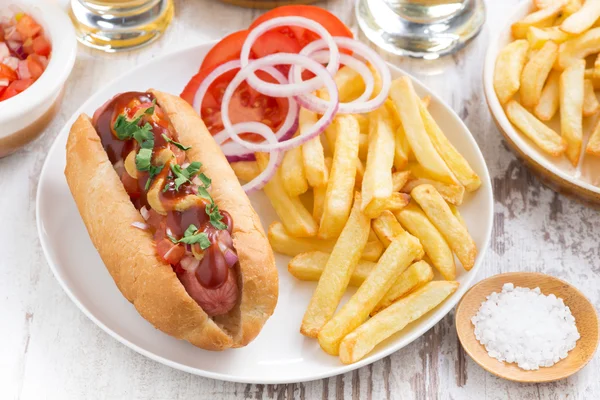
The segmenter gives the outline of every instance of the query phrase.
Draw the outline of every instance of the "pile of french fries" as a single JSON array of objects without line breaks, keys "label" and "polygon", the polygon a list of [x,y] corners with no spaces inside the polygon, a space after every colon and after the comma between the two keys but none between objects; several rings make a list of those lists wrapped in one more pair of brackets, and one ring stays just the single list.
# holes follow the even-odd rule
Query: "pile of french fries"
[{"label": "pile of french fries", "polygon": [[[600,89],[600,0],[532,0],[537,10],[512,25],[512,34],[515,40],[499,52],[496,62],[494,76],[494,86],[498,99],[504,107],[508,118],[521,132],[545,153],[554,157],[566,156],[573,166],[577,166],[583,158],[582,151],[584,145],[583,118],[596,116],[600,108],[595,89]],[[600,157],[600,119],[589,134],[584,154]],[[549,127],[548,123],[556,117],[560,122],[560,134]]]},{"label": "pile of french fries", "polygon": [[[393,81],[389,97],[383,106],[367,115],[338,115],[322,135],[286,153],[280,168],[264,190],[280,220],[269,227],[268,236],[274,251],[293,257],[287,268],[296,279],[318,282],[302,321],[300,331],[303,335],[317,339],[323,350],[332,355],[338,355],[343,363],[353,363],[365,356],[378,344],[433,309],[457,289],[455,254],[466,271],[474,266],[477,249],[458,211],[466,192],[478,190],[481,180],[460,153],[450,143],[428,110],[429,99],[419,99],[409,78],[403,77]],[[364,91],[362,77],[344,66],[335,76],[342,102],[350,101]],[[236,162],[232,166],[240,181],[250,181],[266,167],[269,155],[257,152],[257,162]],[[300,113],[300,132],[317,122],[318,115],[303,109]],[[358,288],[347,303],[338,308],[349,285]],[[434,269],[438,271],[439,280],[434,280]],[[327,93],[317,93],[326,100]],[[378,81],[376,94],[381,87]]]}]

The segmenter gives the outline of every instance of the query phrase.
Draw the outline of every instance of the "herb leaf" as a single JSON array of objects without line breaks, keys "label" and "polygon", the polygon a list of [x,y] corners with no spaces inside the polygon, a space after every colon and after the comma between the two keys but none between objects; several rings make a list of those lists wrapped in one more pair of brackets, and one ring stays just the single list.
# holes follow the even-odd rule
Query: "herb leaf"
[{"label": "herb leaf", "polygon": [[152,115],[154,112],[155,111],[156,99],[153,99],[152,102],[153,105],[145,110],[144,113],[150,115]]},{"label": "herb leaf", "polygon": [[223,217],[220,212],[217,205],[213,201],[211,204],[207,204],[205,210],[210,219],[210,222],[216,229],[223,230],[227,228],[227,225],[222,222],[221,221]]},{"label": "herb leaf", "polygon": [[172,144],[180,149],[184,151],[191,149],[191,146],[186,146],[168,137],[167,135],[163,134],[162,135],[162,136],[167,142]]},{"label": "herb leaf", "polygon": [[211,196],[208,192],[205,186],[199,186],[198,189],[198,196],[212,203],[213,201],[212,197]]},{"label": "herb leaf", "polygon": [[180,165],[176,164],[171,164],[171,169],[175,177],[174,184],[175,182],[175,189],[179,190],[180,186],[185,183],[191,181],[198,172],[202,165],[200,162],[194,161],[189,166],[184,169],[182,169]]},{"label": "herb leaf", "polygon": [[141,148],[135,158],[135,160],[136,168],[141,171],[149,171],[151,166],[152,148]]},{"label": "herb leaf", "polygon": [[198,243],[203,251],[204,250],[212,245],[209,239],[207,234],[203,232],[197,232],[197,227],[191,223],[184,233],[184,236],[178,240],[173,237],[169,235],[169,239],[174,243],[183,243],[192,245]]},{"label": "herb leaf", "polygon": [[119,114],[115,122],[113,127],[119,140],[128,140],[132,138],[134,134],[139,128],[138,124],[141,118],[141,116],[133,120],[129,121],[125,115]]},{"label": "herb leaf", "polygon": [[150,165],[149,170],[149,177],[145,185],[145,191],[148,191],[153,180],[163,169],[165,165],[154,166],[156,165]]},{"label": "herb leaf", "polygon": [[138,129],[133,132],[133,137],[141,146],[145,141],[152,140],[154,144],[154,136],[152,132],[152,126],[148,123],[146,123],[146,124],[141,127],[140,127],[136,125]]}]

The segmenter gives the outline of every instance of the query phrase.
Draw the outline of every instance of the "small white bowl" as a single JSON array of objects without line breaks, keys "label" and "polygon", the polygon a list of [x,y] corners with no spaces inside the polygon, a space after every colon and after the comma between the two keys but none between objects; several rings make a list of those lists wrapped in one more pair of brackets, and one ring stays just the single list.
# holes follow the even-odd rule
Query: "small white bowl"
[{"label": "small white bowl", "polygon": [[66,13],[54,5],[34,0],[0,0],[0,9],[7,8],[11,5],[15,5],[31,15],[44,29],[44,33],[52,44],[52,51],[47,68],[36,82],[23,92],[7,100],[0,102],[0,157],[7,155],[19,149],[39,136],[51,120],[60,105],[63,86],[73,67],[76,56],[77,44],[73,27]]},{"label": "small white bowl", "polygon": [[[543,181],[556,191],[573,194],[585,200],[596,203],[600,203],[600,187],[595,185],[600,185],[600,172],[597,173],[594,184],[588,180],[582,179],[578,170],[572,166],[564,156],[556,158],[545,154],[519,131],[509,121],[502,106],[497,98],[493,85],[493,78],[496,59],[497,55],[502,48],[514,39],[511,33],[511,25],[536,9],[530,0],[525,0],[516,7],[514,12],[508,19],[502,30],[494,37],[490,41],[485,60],[483,77],[484,89],[488,106],[496,123],[512,150],[524,160],[527,165],[540,175]],[[595,170],[600,171],[600,159],[585,154],[583,168],[588,171]],[[590,118],[584,118],[584,150],[585,148],[585,134],[591,129]],[[552,128],[559,130],[557,125],[551,125]]]}]

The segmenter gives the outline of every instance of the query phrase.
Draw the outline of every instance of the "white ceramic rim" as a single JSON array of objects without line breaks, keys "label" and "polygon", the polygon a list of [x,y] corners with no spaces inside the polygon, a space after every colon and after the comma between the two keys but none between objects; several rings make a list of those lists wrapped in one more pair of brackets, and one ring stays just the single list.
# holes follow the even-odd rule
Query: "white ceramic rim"
[{"label": "white ceramic rim", "polygon": [[503,26],[504,27],[491,38],[490,45],[486,53],[483,78],[484,90],[490,109],[494,117],[504,131],[521,151],[546,170],[551,174],[555,175],[576,186],[596,194],[600,194],[600,188],[573,176],[549,161],[541,155],[541,153],[525,140],[524,135],[518,132],[508,119],[496,95],[493,85],[493,77],[496,58],[499,51],[500,42],[506,33],[511,31],[511,24],[519,20],[535,8],[530,0],[525,0],[519,4]]},{"label": "white ceramic rim", "polygon": [[28,111],[42,106],[42,103],[46,102],[51,93],[57,92],[71,73],[76,58],[77,46],[74,29],[70,20],[66,13],[55,5],[41,1],[23,0],[0,1],[0,6],[14,4],[22,8],[27,12],[33,9],[39,9],[39,14],[43,15],[43,20],[36,16],[37,22],[44,27],[45,33],[52,44],[52,51],[47,68],[37,81],[22,93],[0,103],[0,123],[10,120]]},{"label": "white ceramic rim", "polygon": [[[491,212],[485,216],[486,222],[490,228],[485,235],[474,266],[471,271],[475,272],[460,285],[454,297],[455,301],[446,300],[443,304],[436,309],[439,317],[433,319],[428,323],[422,326],[411,335],[405,338],[406,342],[402,345],[398,344],[390,346],[379,353],[370,355],[353,364],[341,366],[330,371],[301,379],[292,381],[285,379],[274,379],[266,380],[246,379],[236,376],[193,368],[157,355],[142,348],[114,332],[92,314],[78,299],[61,278],[50,256],[50,251],[44,240],[40,240],[43,252],[53,274],[63,289],[69,297],[85,315],[104,331],[121,343],[142,355],[148,358],[173,368],[196,375],[208,378],[231,382],[257,384],[280,384],[297,383],[327,378],[345,373],[373,363],[401,349],[423,335],[449,313],[458,303],[466,291],[473,285],[477,272],[482,265],[490,241],[493,226],[494,208],[493,191],[488,168],[480,149],[468,128],[453,110],[435,94],[430,91],[432,98],[444,106],[450,116],[468,133],[467,138],[475,148],[483,166],[483,172],[480,176],[483,186],[488,186],[491,195],[488,206]],[[214,45],[219,41],[213,41],[184,48],[150,60],[125,73],[143,69],[148,65],[166,58],[180,59],[179,54],[201,46]],[[36,196],[36,221],[38,237],[44,237],[43,228],[40,222],[40,193],[39,184]],[[425,87],[419,80],[402,70],[388,63],[391,70],[410,77],[414,81]],[[88,100],[79,108],[65,125],[72,124],[79,113],[87,106]],[[40,181],[44,179],[47,170],[48,158],[47,156],[40,174]],[[54,148],[59,142],[58,135],[47,154],[52,153]],[[120,77],[112,80],[117,81]]]}]

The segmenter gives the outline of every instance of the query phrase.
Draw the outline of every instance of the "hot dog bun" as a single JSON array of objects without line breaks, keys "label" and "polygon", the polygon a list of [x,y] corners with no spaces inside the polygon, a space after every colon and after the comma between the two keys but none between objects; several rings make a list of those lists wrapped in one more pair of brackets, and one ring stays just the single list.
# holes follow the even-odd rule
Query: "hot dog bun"
[{"label": "hot dog bun", "polygon": [[278,277],[273,254],[259,219],[226,159],[201,120],[189,104],[174,96],[157,91],[149,91],[155,95],[158,105],[167,113],[181,143],[192,147],[187,153],[189,161],[199,161],[203,164],[202,171],[213,178],[211,193],[220,209],[227,210],[234,220],[232,237],[239,259],[239,280],[240,296],[237,304],[228,314],[210,318],[188,294],[170,265],[157,256],[152,235],[132,226],[133,222],[143,222],[143,218],[131,202],[101,143],[88,115],[81,115],[71,128],[67,144],[67,161],[65,176],[80,213],[93,243],[122,294],[133,304],[141,316],[163,332],[207,350],[222,350],[227,348],[245,346],[256,337],[275,308],[278,295]]}]

